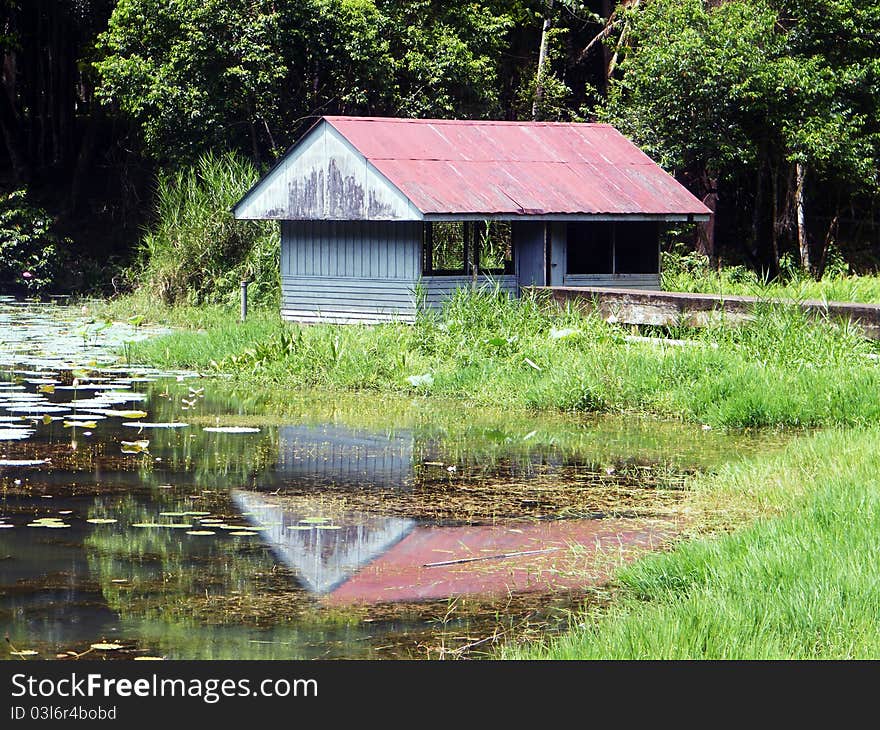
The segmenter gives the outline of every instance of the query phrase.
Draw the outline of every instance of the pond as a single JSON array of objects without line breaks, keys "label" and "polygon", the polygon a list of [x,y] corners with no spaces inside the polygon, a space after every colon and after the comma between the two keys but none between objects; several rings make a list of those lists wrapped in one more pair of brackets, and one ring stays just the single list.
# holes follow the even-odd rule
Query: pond
[{"label": "pond", "polygon": [[231,381],[125,365],[126,342],[159,333],[133,324],[92,322],[86,309],[0,301],[0,628],[9,638],[9,649],[36,658],[74,658],[85,653],[113,658],[258,659],[436,657],[486,650],[503,639],[554,628],[570,609],[592,599],[620,563],[667,544],[688,525],[686,476],[775,443],[767,434],[722,434],[692,426],[623,417],[590,418],[479,409],[422,398],[291,392],[283,416],[266,409],[257,391]]}]

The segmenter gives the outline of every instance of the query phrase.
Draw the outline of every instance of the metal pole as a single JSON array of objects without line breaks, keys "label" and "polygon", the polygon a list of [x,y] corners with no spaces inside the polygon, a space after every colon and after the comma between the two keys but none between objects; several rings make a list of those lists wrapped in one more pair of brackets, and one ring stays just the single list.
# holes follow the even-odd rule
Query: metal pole
[{"label": "metal pole", "polygon": [[243,323],[246,319],[247,315],[247,290],[249,282],[246,278],[241,281],[241,298],[240,319]]}]

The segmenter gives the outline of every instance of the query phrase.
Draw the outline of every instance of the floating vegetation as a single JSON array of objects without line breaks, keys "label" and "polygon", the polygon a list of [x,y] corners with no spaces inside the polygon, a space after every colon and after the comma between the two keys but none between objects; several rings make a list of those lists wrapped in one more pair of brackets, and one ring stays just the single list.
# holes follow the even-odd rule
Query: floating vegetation
[{"label": "floating vegetation", "polygon": [[44,465],[50,463],[50,459],[0,459],[0,466],[17,467],[32,467]]},{"label": "floating vegetation", "polygon": [[45,405],[19,405],[17,406],[8,406],[6,409],[12,413],[20,413],[32,415],[70,413],[70,408],[65,406]]},{"label": "floating vegetation", "polygon": [[336,525],[319,524],[314,527],[319,530],[340,530],[342,526]]},{"label": "floating vegetation", "polygon": [[188,530],[185,534],[196,536],[211,536],[216,534],[216,531],[206,530]]},{"label": "floating vegetation", "polygon": [[249,530],[238,530],[227,533],[233,536],[254,536],[260,534],[256,532]]},{"label": "floating vegetation", "polygon": [[125,422],[121,424],[126,427],[135,427],[144,429],[148,428],[153,429],[166,429],[188,427],[189,423],[179,422],[144,422],[134,421],[132,422]]},{"label": "floating vegetation", "polygon": [[23,428],[0,428],[0,441],[6,441],[23,440],[31,437],[34,433],[33,429]]},{"label": "floating vegetation", "polygon": [[119,522],[117,519],[109,518],[91,518],[86,520],[87,523],[95,524],[99,525],[112,524]]},{"label": "floating vegetation", "polygon": [[75,428],[77,427],[89,429],[97,427],[97,421],[81,420],[65,420],[63,424],[64,428]]},{"label": "floating vegetation", "polygon": [[105,409],[100,411],[103,415],[128,419],[133,419],[144,418],[149,414],[145,411],[139,410],[121,410]]},{"label": "floating vegetation", "polygon": [[35,656],[39,654],[36,650],[27,649],[23,650],[11,650],[9,653],[14,656],[22,657]]},{"label": "floating vegetation", "polygon": [[40,528],[70,528],[71,525],[63,522],[60,518],[50,518],[41,518],[31,522],[26,525],[27,527]]},{"label": "floating vegetation", "polygon": [[203,430],[207,432],[226,433],[256,433],[260,432],[260,429],[255,427],[235,426],[217,426],[213,427],[204,427]]},{"label": "floating vegetation", "polygon": [[94,643],[90,645],[90,649],[98,651],[114,651],[119,650],[124,648],[124,646],[120,644],[114,643]]},{"label": "floating vegetation", "polygon": [[149,447],[150,441],[146,439],[142,440],[130,441],[121,441],[120,444],[122,453],[129,454],[136,454],[146,452]]}]

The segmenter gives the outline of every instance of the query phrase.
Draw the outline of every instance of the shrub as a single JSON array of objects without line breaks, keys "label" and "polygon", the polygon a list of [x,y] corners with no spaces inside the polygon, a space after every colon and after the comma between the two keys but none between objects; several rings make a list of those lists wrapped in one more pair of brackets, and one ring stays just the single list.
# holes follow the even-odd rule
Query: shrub
[{"label": "shrub", "polygon": [[55,220],[44,210],[29,202],[26,190],[20,189],[7,194],[0,194],[0,290],[5,292],[39,294],[55,286],[60,274],[64,269],[65,252],[71,241],[59,237],[54,231]]},{"label": "shrub", "polygon": [[273,304],[279,297],[279,233],[275,222],[236,221],[230,210],[258,178],[258,171],[247,161],[232,153],[220,155],[205,154],[193,166],[160,175],[158,182],[155,226],[144,237],[134,279],[152,295],[169,304],[229,303],[238,296],[240,281],[244,278],[251,280],[250,298],[257,304]]}]

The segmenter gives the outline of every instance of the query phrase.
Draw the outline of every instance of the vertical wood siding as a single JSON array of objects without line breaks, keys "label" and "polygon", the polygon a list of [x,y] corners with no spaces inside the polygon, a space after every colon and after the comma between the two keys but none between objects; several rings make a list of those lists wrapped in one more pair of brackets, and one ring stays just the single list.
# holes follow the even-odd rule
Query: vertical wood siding
[{"label": "vertical wood siding", "polygon": [[374,322],[395,320],[412,321],[415,315],[414,292],[420,269],[421,225],[413,222],[307,221],[283,221],[281,266],[282,298],[281,312],[285,318],[301,321]]}]

